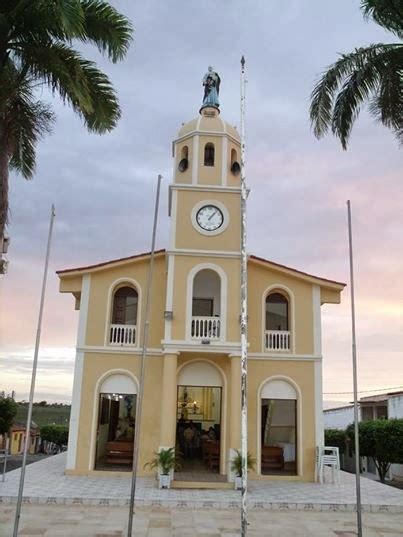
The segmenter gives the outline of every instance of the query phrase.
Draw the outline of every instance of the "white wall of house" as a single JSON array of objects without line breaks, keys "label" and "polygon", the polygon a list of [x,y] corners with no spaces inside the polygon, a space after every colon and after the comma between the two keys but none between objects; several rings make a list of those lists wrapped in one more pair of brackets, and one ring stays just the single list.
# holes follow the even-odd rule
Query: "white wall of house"
[{"label": "white wall of house", "polygon": [[[388,401],[388,418],[390,419],[395,418],[399,419],[403,419],[403,393],[395,396],[391,396]],[[403,464],[392,464],[390,472],[393,479],[403,480]]]},{"label": "white wall of house", "polygon": [[339,429],[343,430],[354,421],[354,409],[353,405],[349,406],[332,409],[324,410],[324,429]]}]

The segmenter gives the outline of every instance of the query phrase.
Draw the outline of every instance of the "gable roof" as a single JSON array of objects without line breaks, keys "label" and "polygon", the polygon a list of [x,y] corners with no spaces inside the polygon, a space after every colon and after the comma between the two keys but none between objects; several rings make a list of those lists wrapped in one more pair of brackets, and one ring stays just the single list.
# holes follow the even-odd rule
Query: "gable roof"
[{"label": "gable roof", "polygon": [[[151,252],[144,252],[142,253],[126,257],[116,259],[92,265],[85,266],[65,269],[56,271],[56,274],[61,275],[75,275],[78,273],[82,273],[91,272],[105,268],[111,266],[125,264],[135,260],[141,260],[141,258],[146,258],[150,256]],[[165,249],[161,249],[154,252],[155,255],[165,254]]]},{"label": "gable roof", "polygon": [[[292,276],[325,286],[342,290],[346,284],[341,282],[320,277],[301,271],[297,269],[280,264],[264,258],[253,255],[248,255],[248,260],[257,263],[262,264],[279,272],[288,273]],[[60,276],[71,276],[88,272],[92,272],[119,265],[123,265],[135,261],[139,261],[150,256],[151,252],[144,252],[139,254],[107,261],[97,264],[65,269],[57,271],[55,272]],[[165,249],[160,249],[155,251],[155,255],[165,255],[166,251]]]}]

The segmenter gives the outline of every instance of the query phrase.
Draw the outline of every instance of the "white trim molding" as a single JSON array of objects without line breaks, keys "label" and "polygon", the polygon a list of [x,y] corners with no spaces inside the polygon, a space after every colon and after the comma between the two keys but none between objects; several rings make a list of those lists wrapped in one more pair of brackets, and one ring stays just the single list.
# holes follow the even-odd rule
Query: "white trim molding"
[{"label": "white trim molding", "polygon": [[203,191],[212,191],[226,193],[233,193],[240,194],[241,192],[240,187],[227,186],[221,185],[196,185],[184,183],[176,183],[169,186],[174,190],[185,190],[198,192]]},{"label": "white trim molding", "polygon": [[[281,284],[271,284],[264,292],[262,296],[262,321],[261,325],[262,329],[261,335],[262,351],[264,354],[266,350],[265,342],[266,320],[266,299],[269,294],[270,293],[277,290],[282,291],[286,294],[289,302],[289,328],[291,333],[290,335],[291,341],[290,352],[284,354],[288,355],[289,354],[294,355],[296,347],[295,313],[295,299],[293,291],[288,287]],[[282,356],[284,352],[278,350],[278,357]],[[270,355],[274,355],[274,353],[270,353]]]},{"label": "white trim molding", "polygon": [[[225,205],[221,202],[217,200],[213,199],[204,199],[206,200],[199,201],[193,208],[190,216],[192,225],[197,232],[203,235],[208,236],[215,236],[220,234],[224,232],[227,228],[229,224],[230,219],[229,212]],[[217,207],[221,212],[223,216],[223,222],[221,226],[217,229],[213,231],[209,231],[202,229],[199,225],[197,221],[197,214],[200,209],[207,205],[212,205]]]},{"label": "white trim molding", "polygon": [[324,446],[324,425],[323,404],[322,371],[322,360],[314,362],[314,386],[315,408],[315,442],[316,446]]},{"label": "white trim molding", "polygon": [[321,326],[321,290],[319,285],[312,285],[312,291],[313,313],[313,332],[314,350],[314,354],[320,354],[322,345]]},{"label": "white trim molding", "polygon": [[84,354],[79,348],[85,344],[88,318],[89,301],[91,282],[91,274],[84,274],[82,280],[80,307],[77,338],[77,347],[75,363],[71,410],[69,428],[69,435],[66,468],[67,470],[75,469],[76,463],[77,448],[79,425],[81,398],[81,393],[83,377],[84,361]]},{"label": "white trim molding", "polygon": [[222,161],[221,178],[221,182],[223,186],[227,186],[228,165],[228,138],[223,136],[222,141]]},{"label": "white trim molding", "polygon": [[199,143],[200,145],[199,135],[196,134],[193,139],[193,144],[192,171],[192,185],[196,185],[198,181],[198,177],[199,155]]},{"label": "white trim molding", "polygon": [[[77,348],[77,351],[85,353],[110,354],[123,354],[142,355],[142,348],[140,347],[106,346],[83,346]],[[153,356],[158,356],[163,354],[162,348],[147,348],[147,355]]]},{"label": "white trim molding", "polygon": [[220,342],[226,342],[227,304],[227,296],[228,282],[227,275],[221,266],[211,263],[202,263],[196,265],[189,271],[187,279],[186,313],[186,320],[185,335],[187,344],[192,344],[191,331],[192,305],[194,279],[197,273],[203,270],[212,270],[216,272],[220,278],[220,309],[221,331],[221,335]]},{"label": "white trim molding", "polygon": [[282,375],[275,375],[265,379],[260,384],[257,391],[257,446],[256,461],[257,459],[256,470],[257,474],[261,476],[261,407],[262,391],[264,386],[272,381],[281,380],[291,385],[297,393],[297,401],[296,410],[297,414],[296,419],[297,430],[296,432],[297,444],[296,448],[297,458],[297,476],[303,476],[303,435],[304,433],[302,425],[302,394],[298,384],[290,377]]},{"label": "white trim molding", "polygon": [[105,319],[105,326],[104,343],[105,347],[109,347],[109,327],[111,323],[112,305],[112,298],[115,290],[118,286],[120,287],[126,283],[137,291],[138,296],[137,313],[137,318],[136,323],[138,336],[134,348],[140,347],[140,342],[141,314],[142,299],[141,294],[141,287],[137,280],[130,278],[124,277],[113,281],[109,287],[108,291],[107,300],[107,307]]},{"label": "white trim molding", "polygon": [[241,254],[242,253],[235,251],[211,250],[182,249],[169,249],[166,253],[170,255],[176,255],[189,256],[210,257],[240,258]]},{"label": "white trim molding", "polygon": [[170,236],[169,240],[170,248],[175,248],[176,240],[177,213],[178,195],[178,191],[171,188],[171,217],[170,232]]},{"label": "white trim molding", "polygon": [[[115,374],[126,375],[131,378],[135,385],[138,393],[139,387],[139,382],[136,376],[128,370],[124,369],[110,369],[101,375],[96,381],[93,396],[93,411],[90,438],[90,444],[89,461],[88,470],[95,470],[95,454],[96,446],[97,428],[99,408],[99,398],[100,388],[105,380],[110,376]],[[137,418],[137,410],[138,398],[136,398],[136,420]]]},{"label": "white trim molding", "polygon": [[[174,278],[174,274],[175,256],[171,254],[167,254],[168,261],[167,274],[167,283],[166,300],[165,311],[173,311],[173,300]],[[170,318],[166,318],[165,321],[164,339],[169,340],[171,339],[172,319]]]}]

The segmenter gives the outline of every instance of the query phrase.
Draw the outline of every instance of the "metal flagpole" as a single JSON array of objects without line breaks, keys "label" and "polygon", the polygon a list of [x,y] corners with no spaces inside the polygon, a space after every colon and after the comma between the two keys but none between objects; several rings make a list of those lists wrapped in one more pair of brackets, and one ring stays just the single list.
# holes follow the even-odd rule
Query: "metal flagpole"
[{"label": "metal flagpole", "polygon": [[150,309],[151,303],[151,291],[154,263],[155,242],[157,225],[159,203],[160,191],[162,176],[158,175],[156,198],[155,204],[150,261],[147,284],[145,312],[145,321],[143,327],[142,337],[143,341],[142,350],[140,379],[137,396],[136,415],[134,442],[132,475],[128,525],[127,537],[132,537],[132,532],[137,473],[138,458],[140,438],[140,428],[142,412],[143,394],[145,374],[145,364],[148,342]]},{"label": "metal flagpole", "polygon": [[352,326],[352,352],[353,374],[354,408],[354,420],[355,442],[355,465],[356,487],[356,500],[357,522],[358,537],[362,537],[361,497],[360,480],[360,466],[359,443],[358,410],[358,402],[357,369],[356,346],[355,319],[354,281],[353,264],[352,228],[351,219],[351,205],[350,200],[347,201],[348,219],[349,251],[350,269],[351,308]]},{"label": "metal flagpole", "polygon": [[23,457],[20,478],[13,533],[13,537],[17,537],[20,517],[26,465],[27,454],[30,443],[30,433],[32,416],[33,402],[35,386],[37,366],[43,312],[47,275],[53,226],[55,215],[55,208],[52,203],[46,254],[43,279],[40,303],[35,346],[32,372],[28,411],[26,426],[26,433],[23,452]]},{"label": "metal flagpole", "polygon": [[245,86],[246,82],[245,75],[245,59],[242,55],[241,62],[241,305],[240,326],[241,348],[241,443],[242,465],[241,514],[241,537],[247,536],[247,473],[248,469],[247,460],[248,447],[247,442],[247,263],[246,240],[246,207],[247,195],[245,171]]}]

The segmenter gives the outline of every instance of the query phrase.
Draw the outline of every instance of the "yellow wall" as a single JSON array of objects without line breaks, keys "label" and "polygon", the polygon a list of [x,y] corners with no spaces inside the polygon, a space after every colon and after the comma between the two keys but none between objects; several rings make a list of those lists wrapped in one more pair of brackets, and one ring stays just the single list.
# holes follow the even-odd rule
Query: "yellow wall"
[{"label": "yellow wall", "polygon": [[[117,354],[109,354],[86,353],[84,357],[84,365],[78,440],[76,469],[79,473],[93,470],[90,466],[90,453],[95,461],[96,438],[96,432],[98,413],[99,387],[97,391],[97,384],[104,374],[117,369],[130,371],[138,380],[140,376],[140,356]],[[147,356],[144,391],[142,425],[142,430],[139,457],[139,469],[143,468],[144,464],[152,457],[152,451],[158,447],[161,416],[159,410],[159,397],[162,387],[162,356],[152,356]]]},{"label": "yellow wall", "polygon": [[[229,192],[207,192],[200,191],[178,190],[178,197],[176,226],[176,248],[182,248],[208,250],[235,251],[240,251],[240,194]],[[202,235],[193,227],[191,219],[192,210],[196,204],[203,200],[216,200],[223,203],[229,211],[230,221],[228,227],[220,234],[213,236]]]},{"label": "yellow wall", "polygon": [[[292,333],[291,336],[295,342],[295,354],[313,354],[313,315],[312,292],[312,284],[302,280],[298,280],[280,272],[271,270],[257,263],[248,262],[248,310],[249,317],[248,332],[248,340],[250,344],[250,352],[262,352],[263,338],[262,330],[265,331],[264,305],[263,301],[268,288],[274,285],[283,286],[290,290],[294,298],[295,333]],[[292,307],[289,308],[290,330],[292,331],[293,326],[292,319]]]},{"label": "yellow wall", "polygon": [[[104,345],[106,330],[111,318],[112,302],[108,305],[109,290],[114,282],[122,278],[133,279],[137,281],[141,290],[141,304],[140,308],[141,324],[145,317],[146,285],[150,261],[146,259],[121,266],[91,273],[91,285],[86,340],[86,345],[97,346]],[[159,348],[164,331],[164,319],[163,314],[165,307],[165,297],[166,265],[164,256],[159,255],[155,257],[152,299],[150,314],[151,319],[149,337],[149,347]],[[137,325],[137,340],[140,347],[142,340],[142,328]]]}]

